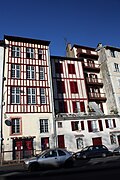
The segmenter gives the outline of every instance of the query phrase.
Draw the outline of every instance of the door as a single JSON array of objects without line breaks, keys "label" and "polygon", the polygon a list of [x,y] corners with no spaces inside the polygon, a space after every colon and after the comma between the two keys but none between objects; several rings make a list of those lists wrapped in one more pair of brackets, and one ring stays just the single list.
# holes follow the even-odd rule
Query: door
[{"label": "door", "polygon": [[58,135],[58,147],[61,148],[65,148],[64,135]]},{"label": "door", "polygon": [[42,151],[49,148],[49,137],[43,137],[45,138],[41,138],[41,145]]},{"label": "door", "polygon": [[92,138],[93,145],[102,145],[102,138],[100,137],[96,137],[98,138]]}]

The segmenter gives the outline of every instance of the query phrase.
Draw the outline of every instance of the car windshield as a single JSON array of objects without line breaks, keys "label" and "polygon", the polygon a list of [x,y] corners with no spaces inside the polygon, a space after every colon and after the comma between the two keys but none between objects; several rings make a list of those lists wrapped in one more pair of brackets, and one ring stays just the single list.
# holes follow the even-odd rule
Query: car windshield
[{"label": "car windshield", "polygon": [[84,148],[80,151],[84,151],[88,150],[89,147],[88,146]]},{"label": "car windshield", "polygon": [[45,150],[43,151],[36,156],[38,157],[42,156],[48,152],[48,150]]}]

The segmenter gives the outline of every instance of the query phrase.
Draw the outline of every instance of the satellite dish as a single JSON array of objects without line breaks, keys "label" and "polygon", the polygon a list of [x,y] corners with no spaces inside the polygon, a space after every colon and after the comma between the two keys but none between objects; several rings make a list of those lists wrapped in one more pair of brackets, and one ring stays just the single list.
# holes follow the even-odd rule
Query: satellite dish
[{"label": "satellite dish", "polygon": [[5,119],[5,124],[8,126],[12,126],[12,122],[8,119],[6,121]]}]

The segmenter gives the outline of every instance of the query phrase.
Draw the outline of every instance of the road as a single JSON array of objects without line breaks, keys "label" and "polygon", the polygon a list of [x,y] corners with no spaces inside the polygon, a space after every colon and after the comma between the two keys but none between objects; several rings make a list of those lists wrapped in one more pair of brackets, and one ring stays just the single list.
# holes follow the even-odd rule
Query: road
[{"label": "road", "polygon": [[69,180],[75,178],[79,177],[80,178],[88,179],[90,180],[91,178],[93,179],[97,178],[97,180],[100,178],[100,179],[104,177],[104,178],[108,178],[109,175],[111,180],[112,177],[116,178],[119,176],[120,178],[120,156],[118,157],[99,158],[92,159],[89,161],[76,161],[74,167],[69,169],[64,169],[50,170],[33,173],[30,173],[24,170],[23,166],[21,165],[6,167],[0,167],[0,171],[1,177],[0,175],[0,180],[14,179],[16,176],[17,180],[22,179],[22,180],[27,179],[40,179],[47,180],[48,178],[53,180],[56,179],[58,180],[62,178],[69,178]]}]

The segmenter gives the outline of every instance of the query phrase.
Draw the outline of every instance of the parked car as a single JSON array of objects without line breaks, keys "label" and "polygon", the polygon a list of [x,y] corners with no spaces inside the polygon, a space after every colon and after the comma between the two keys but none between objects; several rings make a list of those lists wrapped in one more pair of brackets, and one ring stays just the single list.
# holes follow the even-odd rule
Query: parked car
[{"label": "parked car", "polygon": [[88,146],[84,148],[80,151],[77,152],[73,154],[73,157],[76,159],[84,159],[91,158],[100,157],[104,157],[113,155],[114,154],[110,151],[109,151],[107,147],[103,145],[95,145],[97,146],[92,145],[90,146]]},{"label": "parked car", "polygon": [[119,146],[113,150],[113,154],[116,155],[120,155],[120,146]]},{"label": "parked car", "polygon": [[48,149],[44,151],[40,154],[35,157],[29,158],[24,160],[24,166],[27,170],[31,171],[35,171],[40,169],[44,169],[48,168],[46,169],[53,167],[67,167],[65,168],[69,167],[72,167],[74,162],[74,160],[72,154],[66,150],[61,148],[54,148],[52,149]]}]

